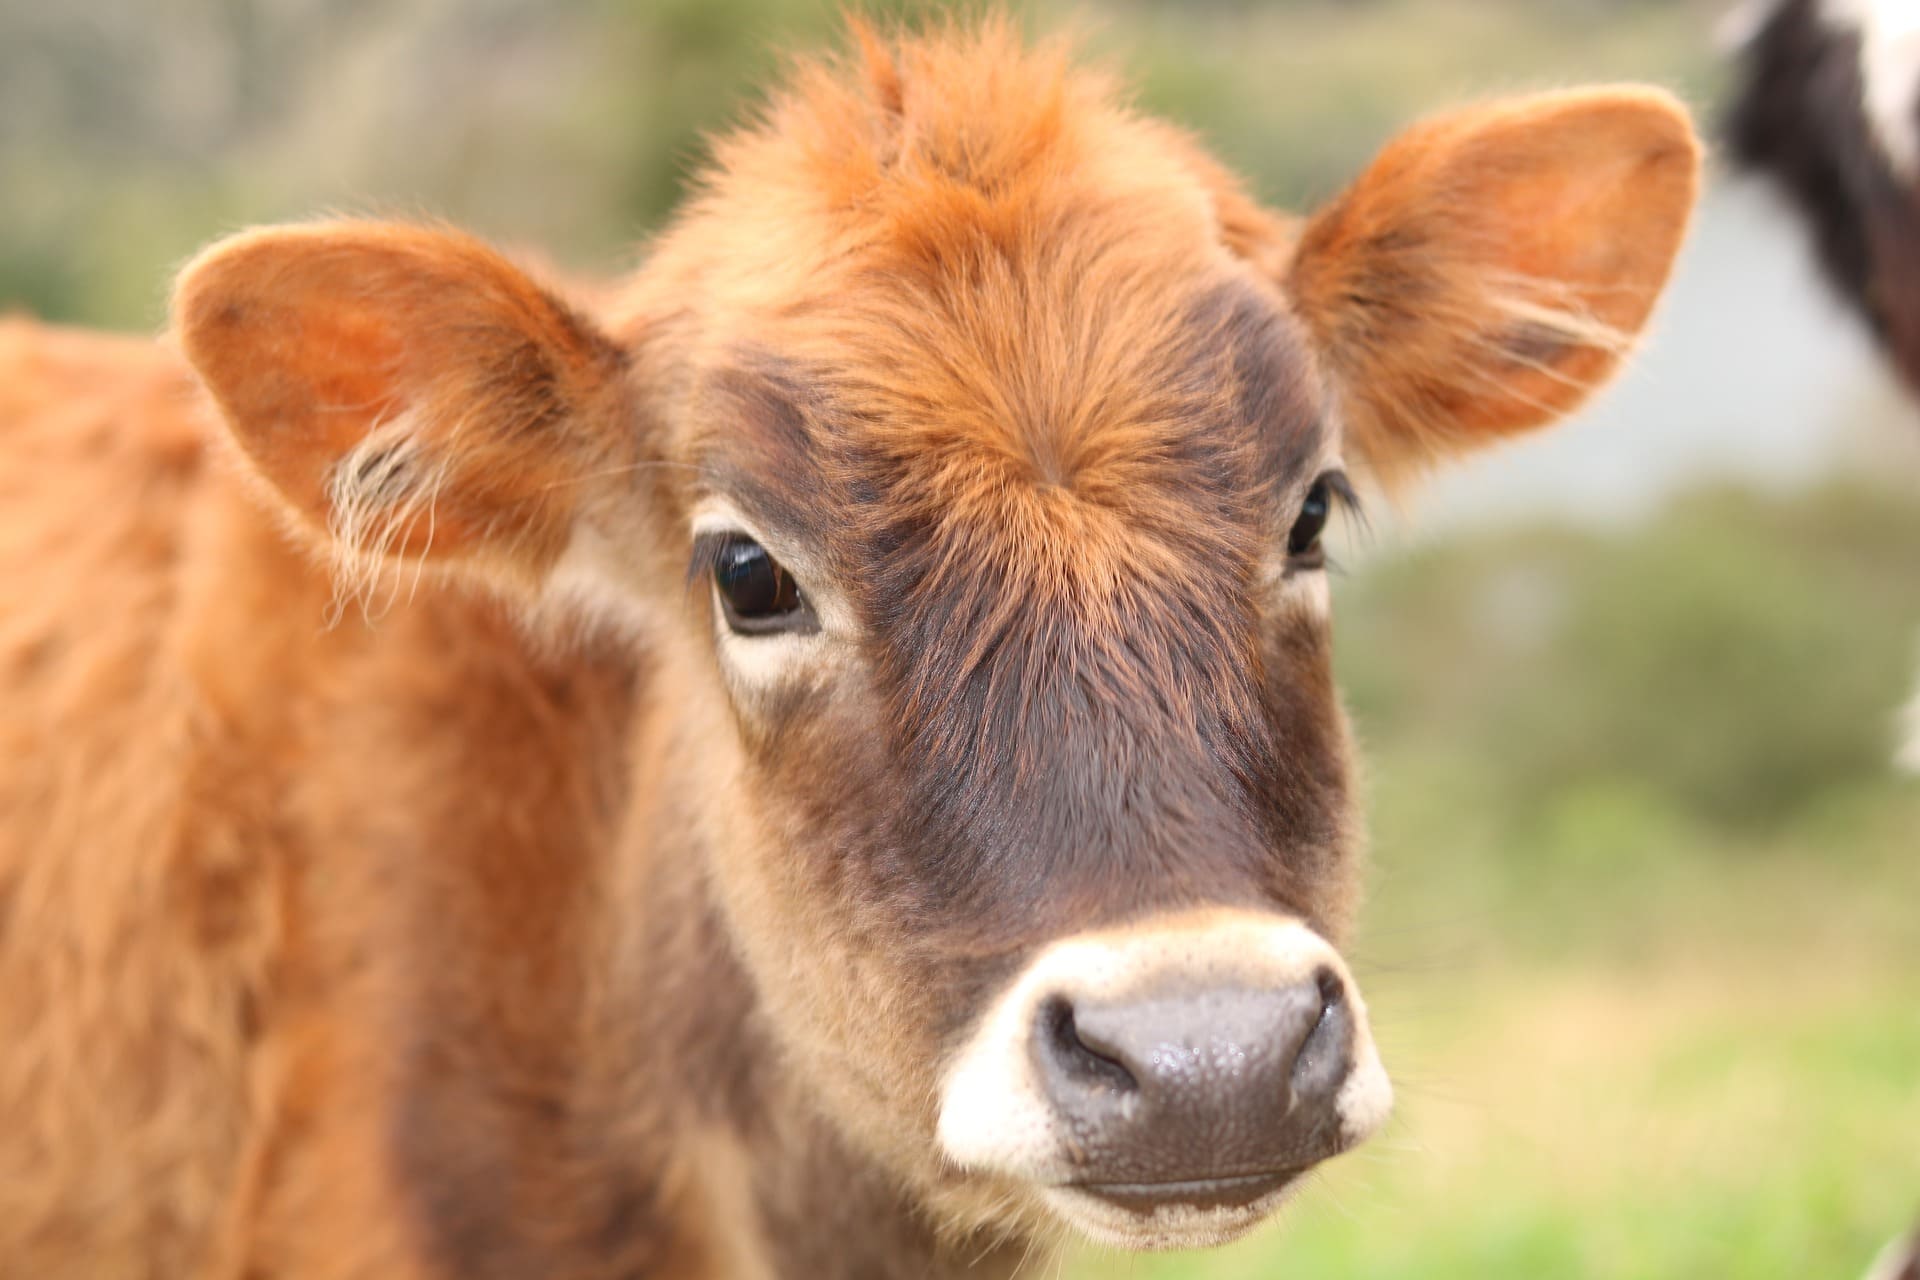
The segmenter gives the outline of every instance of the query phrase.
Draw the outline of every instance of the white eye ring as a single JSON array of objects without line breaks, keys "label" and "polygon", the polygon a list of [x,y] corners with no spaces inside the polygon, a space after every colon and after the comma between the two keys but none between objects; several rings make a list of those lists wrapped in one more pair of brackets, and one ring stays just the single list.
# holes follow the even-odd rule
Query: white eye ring
[{"label": "white eye ring", "polygon": [[690,532],[695,543],[726,539],[757,545],[776,561],[790,567],[812,612],[814,625],[803,629],[779,629],[762,632],[739,631],[729,624],[717,585],[710,578],[702,587],[712,599],[714,644],[726,682],[736,701],[749,708],[759,694],[801,683],[817,683],[843,658],[850,620],[844,604],[823,579],[817,560],[764,534],[730,501],[715,496],[702,502],[693,515]]},{"label": "white eye ring", "polygon": [[696,557],[713,565],[710,571],[716,601],[725,622],[735,634],[751,638],[818,630],[819,624],[809,599],[794,576],[757,541],[737,533],[708,534],[707,543],[696,550]]}]

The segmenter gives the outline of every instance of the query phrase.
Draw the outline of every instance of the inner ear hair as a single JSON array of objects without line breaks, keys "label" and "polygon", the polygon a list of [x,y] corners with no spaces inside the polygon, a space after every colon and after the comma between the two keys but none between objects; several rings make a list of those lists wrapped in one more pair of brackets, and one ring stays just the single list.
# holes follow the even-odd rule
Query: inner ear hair
[{"label": "inner ear hair", "polygon": [[1393,140],[1350,188],[1306,223],[1284,279],[1336,388],[1352,453],[1387,487],[1439,458],[1543,425],[1575,409],[1614,373],[1634,346],[1667,279],[1697,195],[1700,150],[1684,107],[1665,91],[1630,86],[1546,94],[1480,106],[1429,120]]},{"label": "inner ear hair", "polygon": [[328,624],[334,624],[356,603],[369,622],[381,615],[396,597],[404,563],[410,559],[415,582],[432,553],[436,524],[435,505],[452,469],[448,453],[428,442],[409,411],[377,424],[330,468],[326,481],[329,545],[335,591]]},{"label": "inner ear hair", "polygon": [[488,245],[442,228],[346,220],[245,232],[206,251],[181,273],[173,305],[174,330],[247,459],[308,529],[325,533],[336,572],[335,615],[356,603],[370,616],[431,567],[475,574],[532,600],[574,540],[597,487],[632,461],[636,445],[625,415],[627,354],[611,337]]}]

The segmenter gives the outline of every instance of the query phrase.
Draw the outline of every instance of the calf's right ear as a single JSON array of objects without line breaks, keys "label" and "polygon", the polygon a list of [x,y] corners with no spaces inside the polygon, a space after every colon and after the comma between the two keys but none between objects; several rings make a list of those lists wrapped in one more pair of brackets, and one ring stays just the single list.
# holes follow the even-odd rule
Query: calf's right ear
[{"label": "calf's right ear", "polygon": [[1625,86],[1534,95],[1462,110],[1426,121],[1393,139],[1353,185],[1305,224],[1284,283],[1315,342],[1341,403],[1347,442],[1376,475],[1389,481],[1439,458],[1544,425],[1574,409],[1617,371],[1666,283],[1697,195],[1701,151],[1683,105],[1662,90]]},{"label": "calf's right ear", "polygon": [[476,566],[507,578],[536,582],[568,546],[586,480],[629,462],[621,350],[487,245],[451,231],[388,223],[330,222],[253,231],[225,240],[198,256],[179,277],[173,303],[173,329],[247,457],[302,518],[369,570],[388,558]]}]

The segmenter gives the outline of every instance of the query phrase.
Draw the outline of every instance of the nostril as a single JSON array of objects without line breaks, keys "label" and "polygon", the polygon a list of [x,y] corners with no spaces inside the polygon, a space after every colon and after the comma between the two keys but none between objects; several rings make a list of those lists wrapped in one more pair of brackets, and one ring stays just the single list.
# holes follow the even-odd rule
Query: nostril
[{"label": "nostril", "polygon": [[1070,1079],[1082,1084],[1103,1086],[1118,1091],[1138,1091],[1138,1081],[1122,1062],[1113,1046],[1103,1044],[1084,1033],[1077,1023],[1072,1003],[1064,997],[1056,996],[1043,1002],[1039,1011],[1038,1039],[1051,1063]]},{"label": "nostril", "polygon": [[1330,968],[1323,966],[1316,971],[1315,983],[1321,998],[1323,1018],[1327,1009],[1345,1001],[1345,987],[1336,973]]},{"label": "nostril", "polygon": [[1329,1096],[1337,1089],[1350,1068],[1349,1058],[1353,1032],[1353,1019],[1344,984],[1331,969],[1323,967],[1314,976],[1320,1003],[1317,1019],[1299,1045],[1290,1076],[1290,1083],[1296,1099],[1317,1099]]}]

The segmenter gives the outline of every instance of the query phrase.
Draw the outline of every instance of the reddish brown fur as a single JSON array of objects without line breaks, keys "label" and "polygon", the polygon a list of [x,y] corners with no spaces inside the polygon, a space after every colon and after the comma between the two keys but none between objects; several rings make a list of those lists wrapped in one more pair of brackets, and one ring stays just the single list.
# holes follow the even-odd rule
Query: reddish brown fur
[{"label": "reddish brown fur", "polygon": [[[1648,138],[1647,114],[1665,109],[1664,94],[1622,91],[1600,110],[1581,92],[1463,111],[1407,131],[1388,145],[1360,183],[1309,222],[1289,278],[1300,306],[1347,388],[1347,426],[1362,453],[1419,460],[1447,455],[1466,441],[1524,430],[1576,407],[1614,372],[1660,294],[1682,230],[1668,212],[1694,198],[1697,145],[1684,131]],[[1589,231],[1595,219],[1617,228],[1618,235],[1596,240]]]},{"label": "reddish brown fur", "polygon": [[[1338,937],[1352,912],[1359,840],[1324,619],[1265,577],[1345,408],[1352,448],[1381,473],[1566,410],[1609,371],[1661,282],[1691,200],[1695,156],[1683,117],[1667,100],[1630,92],[1487,110],[1418,136],[1305,233],[1311,255],[1184,137],[1115,106],[1108,84],[992,25],[891,42],[863,35],[862,69],[808,63],[762,124],[723,142],[702,190],[644,268],[589,319],[471,240],[432,230],[346,223],[255,233],[212,250],[182,276],[175,326],[212,403],[170,349],[10,323],[0,330],[0,572],[12,599],[0,629],[0,1114],[24,1120],[0,1139],[0,1258],[34,1277],[662,1277],[1001,1274],[1051,1228],[1029,1198],[946,1167],[929,1142],[939,1065],[981,1002],[1040,943],[1078,927],[1201,902],[1293,911]],[[840,667],[759,702],[730,699],[716,664],[709,596],[684,589],[693,506],[719,491],[804,552],[860,628]],[[1483,320],[1515,314],[1440,230],[1432,259],[1404,246],[1438,189],[1499,217],[1544,199],[1565,216],[1504,266],[1534,280],[1524,341]],[[391,612],[332,625],[326,528],[355,542],[340,567]],[[1596,150],[1650,208],[1566,195]],[[1442,333],[1400,318],[1401,343],[1354,317],[1433,305]]]}]

